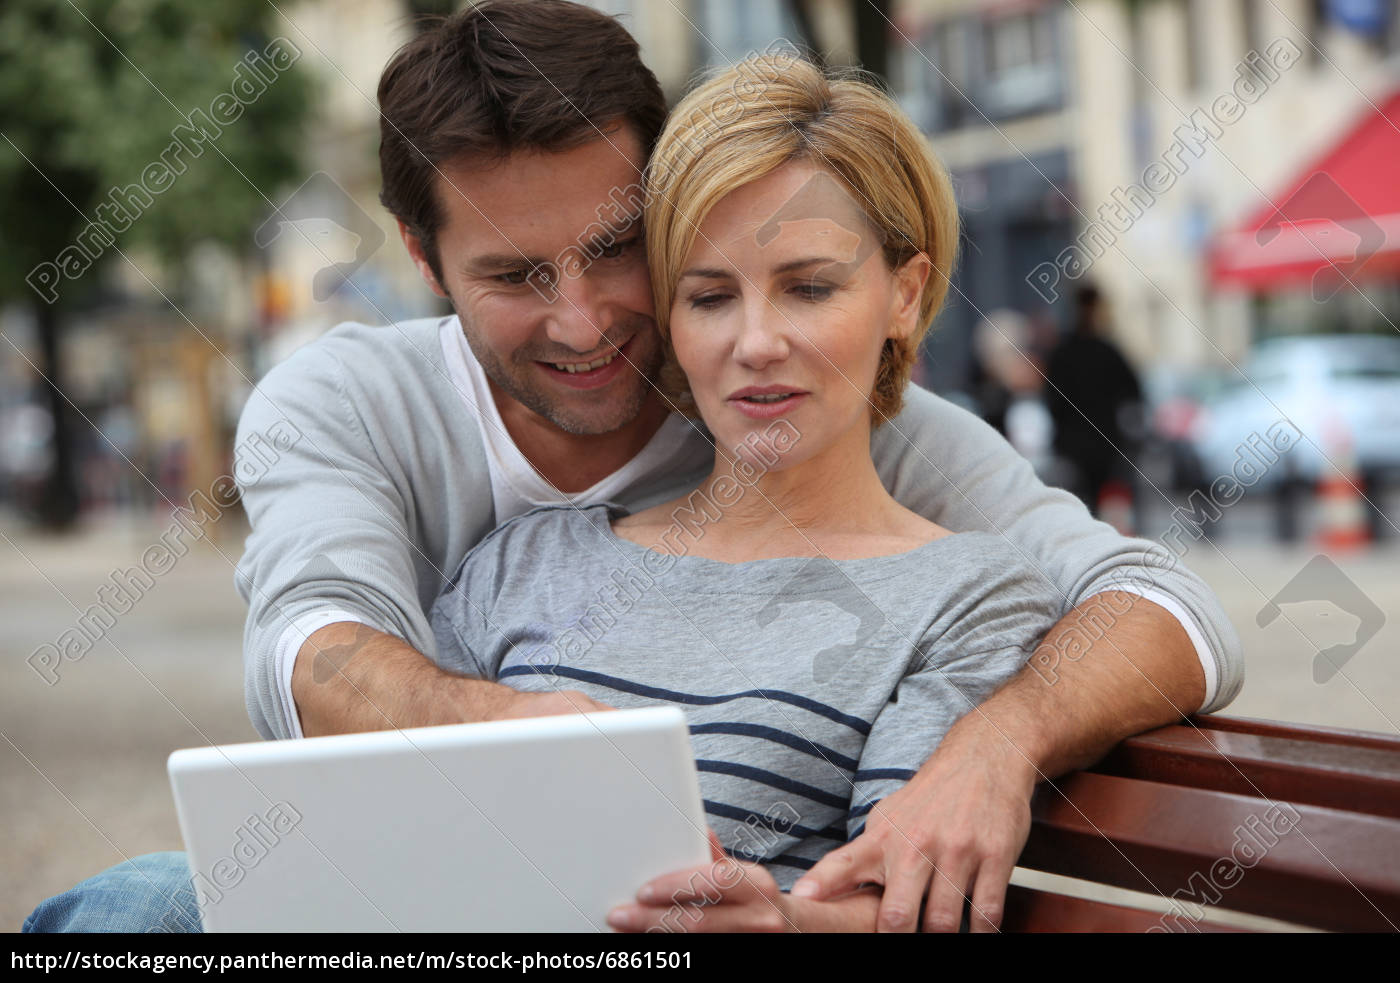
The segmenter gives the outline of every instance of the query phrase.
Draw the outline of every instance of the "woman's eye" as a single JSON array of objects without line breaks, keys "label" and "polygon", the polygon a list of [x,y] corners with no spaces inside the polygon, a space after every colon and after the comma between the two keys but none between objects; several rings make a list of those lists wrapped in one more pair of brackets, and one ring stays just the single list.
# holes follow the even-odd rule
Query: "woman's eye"
[{"label": "woman's eye", "polygon": [[690,305],[693,309],[704,310],[711,310],[716,308],[727,299],[727,295],[720,293],[714,293],[694,297],[689,301]]},{"label": "woman's eye", "polygon": [[821,301],[829,298],[833,292],[834,288],[827,285],[813,284],[809,283],[799,285],[793,288],[794,293],[802,300],[811,301]]}]

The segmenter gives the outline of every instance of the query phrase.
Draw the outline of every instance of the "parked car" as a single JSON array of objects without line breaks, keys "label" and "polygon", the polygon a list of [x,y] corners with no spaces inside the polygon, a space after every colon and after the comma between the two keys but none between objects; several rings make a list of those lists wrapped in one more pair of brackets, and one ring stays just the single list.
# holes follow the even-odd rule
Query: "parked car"
[{"label": "parked car", "polygon": [[1146,419],[1146,429],[1140,464],[1156,486],[1178,492],[1188,492],[1202,487],[1206,477],[1193,438],[1198,419],[1211,398],[1225,386],[1225,378],[1218,371],[1206,369],[1185,370],[1156,366],[1145,372],[1143,378]]},{"label": "parked car", "polygon": [[[1232,383],[1207,402],[1191,424],[1191,440],[1208,482],[1220,474],[1251,475],[1248,485],[1276,486],[1285,479],[1313,482],[1338,468],[1363,472],[1379,480],[1400,475],[1400,335],[1329,335],[1276,338],[1258,344],[1250,353]],[[1291,433],[1292,426],[1302,433],[1281,455],[1270,451]],[[1266,463],[1257,477],[1248,463],[1262,460]]]}]

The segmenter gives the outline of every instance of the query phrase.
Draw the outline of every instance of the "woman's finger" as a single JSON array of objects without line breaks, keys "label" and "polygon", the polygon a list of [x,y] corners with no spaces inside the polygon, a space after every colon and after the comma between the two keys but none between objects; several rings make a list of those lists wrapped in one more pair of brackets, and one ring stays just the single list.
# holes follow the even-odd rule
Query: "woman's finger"
[{"label": "woman's finger", "polygon": [[647,883],[638,891],[637,900],[643,904],[655,905],[695,903],[715,904],[747,892],[743,865],[727,857],[713,863],[666,874]]},{"label": "woman's finger", "polygon": [[608,924],[616,930],[629,932],[664,931],[669,933],[780,932],[794,929],[776,903],[755,902],[746,904],[648,906],[644,905],[626,905],[615,908],[608,915]]},{"label": "woman's finger", "polygon": [[711,859],[717,861],[725,858],[727,854],[715,831],[711,828],[707,827],[709,844],[711,852]]}]

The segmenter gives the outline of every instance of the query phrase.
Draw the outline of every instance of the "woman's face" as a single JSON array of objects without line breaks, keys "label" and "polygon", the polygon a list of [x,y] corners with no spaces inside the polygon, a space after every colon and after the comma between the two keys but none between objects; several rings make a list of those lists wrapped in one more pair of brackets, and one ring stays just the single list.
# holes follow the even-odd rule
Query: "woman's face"
[{"label": "woman's face", "polygon": [[895,272],[886,267],[880,235],[848,191],[827,171],[806,161],[793,161],[724,197],[709,213],[682,268],[670,314],[671,340],[700,412],[722,452],[742,446],[751,433],[763,434],[776,419],[786,419],[801,437],[776,467],[785,468],[849,441],[868,452],[870,398],[885,339],[914,331],[928,262],[920,255]]}]

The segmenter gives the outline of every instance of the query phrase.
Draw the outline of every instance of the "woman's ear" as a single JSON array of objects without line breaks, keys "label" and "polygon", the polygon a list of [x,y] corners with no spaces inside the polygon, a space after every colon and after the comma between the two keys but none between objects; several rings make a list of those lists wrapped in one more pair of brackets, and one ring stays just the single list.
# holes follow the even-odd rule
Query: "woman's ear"
[{"label": "woman's ear", "polygon": [[932,263],[923,252],[918,252],[893,272],[894,284],[889,338],[909,338],[919,326],[923,295],[928,278],[932,273]]}]

